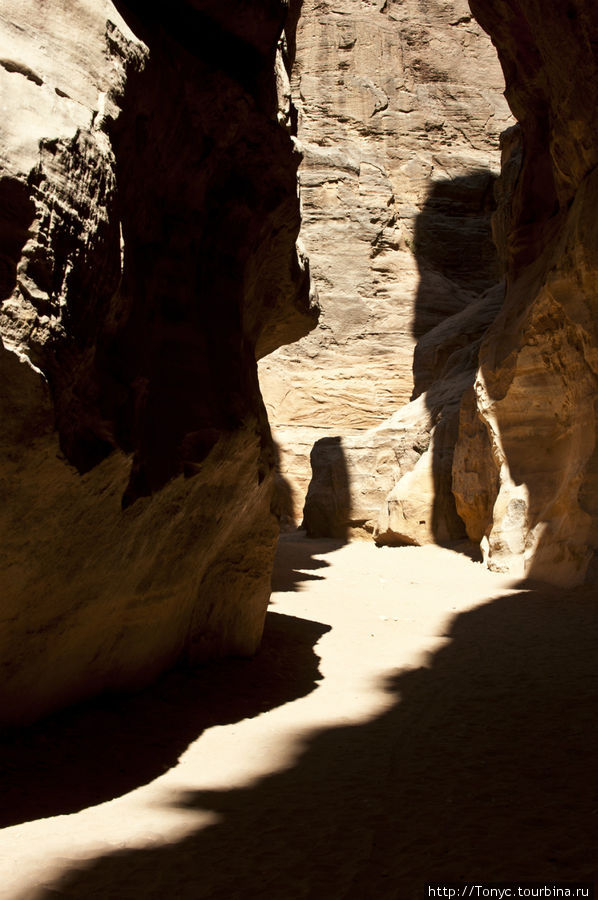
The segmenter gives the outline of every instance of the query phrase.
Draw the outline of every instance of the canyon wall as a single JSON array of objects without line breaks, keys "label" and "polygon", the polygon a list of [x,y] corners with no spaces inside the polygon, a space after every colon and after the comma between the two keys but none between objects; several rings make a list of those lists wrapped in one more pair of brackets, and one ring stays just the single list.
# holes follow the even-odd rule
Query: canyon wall
[{"label": "canyon wall", "polygon": [[[480,297],[500,280],[500,272],[490,230],[494,180],[500,169],[499,135],[512,121],[503,95],[504,83],[494,48],[471,14],[466,0],[389,0],[385,2],[302,0],[290,88],[298,116],[298,141],[301,151],[302,240],[308,254],[322,309],[319,328],[293,346],[284,347],[260,362],[260,383],[281,456],[280,468],[294,496],[285,500],[289,520],[301,523],[305,495],[312,480],[306,522],[311,533],[344,533],[349,526],[390,535],[388,523],[376,524],[387,496],[427,449],[447,393],[443,387],[397,418],[397,411],[436,382],[446,362],[457,349],[470,354],[467,376],[471,384],[476,361],[470,349],[497,310],[497,294],[480,304]],[[461,530],[450,489],[452,453],[442,462],[448,520],[437,528],[426,515],[425,533]],[[453,391],[447,420],[455,420],[460,396]],[[316,459],[313,480],[309,459],[313,447]],[[445,321],[456,313],[461,317],[448,329]],[[420,348],[413,376],[414,350],[419,340]],[[427,344],[421,338],[441,328]],[[447,443],[438,432],[437,445]]]},{"label": "canyon wall", "polygon": [[497,242],[506,260],[507,290],[504,306],[483,341],[475,384],[463,400],[453,478],[458,508],[472,539],[481,541],[490,568],[568,585],[596,575],[594,564],[588,568],[598,545],[598,453],[596,448],[598,349],[598,228],[595,209],[598,201],[598,142],[595,113],[598,97],[598,16],[592,0],[571,0],[542,4],[534,0],[471,0],[472,11],[495,42],[505,74],[507,99],[520,124],[506,147],[506,163],[518,156],[519,173],[514,183],[512,201],[496,222]]},{"label": "canyon wall", "polygon": [[[520,124],[502,137],[502,175],[498,182],[498,136],[510,123],[495,52],[462,0],[344,0],[295,3],[289,21],[284,0],[181,2],[162,16],[140,2],[5,0],[0,18],[0,371],[1,513],[0,719],[18,723],[97,691],[139,686],[178,660],[198,661],[225,653],[253,653],[261,636],[279,515],[298,521],[310,480],[305,519],[311,533],[344,535],[357,526],[384,544],[468,538],[481,544],[490,568],[570,584],[596,574],[591,563],[598,541],[598,454],[596,448],[598,233],[595,216],[598,152],[593,114],[598,91],[598,19],[588,0],[564,0],[541,9],[537,0],[471,0],[472,10],[498,47],[511,107]],[[312,261],[322,306],[321,327],[306,338],[318,315],[304,253],[296,244],[300,220],[296,171],[302,158],[303,240]],[[281,449],[272,442],[258,381],[259,375]]]},{"label": "canyon wall", "polygon": [[275,453],[258,385],[256,357],[305,334],[317,320],[306,265],[296,246],[299,223],[296,147],[280,37],[287,10],[283,0],[219,3],[197,0],[154,13],[142,3],[101,0],[6,0],[0,18],[0,87],[4,112],[0,124],[0,354],[1,532],[0,717],[4,723],[30,720],[52,708],[101,690],[138,686],[179,659],[200,660],[226,653],[252,654],[259,642],[270,589],[270,570],[279,525],[272,509]]},{"label": "canyon wall", "polygon": [[[261,378],[269,411],[283,449],[281,467],[296,492],[288,514],[301,522],[301,504],[309,483],[303,518],[308,533],[341,537],[360,529],[380,543],[421,543],[468,538],[480,545],[489,568],[568,585],[595,576],[594,553],[598,543],[598,452],[596,448],[596,280],[597,236],[594,213],[598,148],[594,118],[598,79],[596,56],[598,16],[585,0],[552,3],[549,10],[534,0],[471,1],[471,10],[497,47],[506,82],[506,96],[518,124],[514,128],[500,96],[502,78],[493,52],[464,3],[353,3],[336,4],[305,2],[297,40],[297,59],[291,84],[299,113],[299,138],[305,153],[302,169],[304,223],[302,235],[311,257],[323,311],[320,328],[291,348],[283,348],[262,363]],[[502,177],[496,181],[501,130]],[[497,257],[490,248],[490,216]]]}]

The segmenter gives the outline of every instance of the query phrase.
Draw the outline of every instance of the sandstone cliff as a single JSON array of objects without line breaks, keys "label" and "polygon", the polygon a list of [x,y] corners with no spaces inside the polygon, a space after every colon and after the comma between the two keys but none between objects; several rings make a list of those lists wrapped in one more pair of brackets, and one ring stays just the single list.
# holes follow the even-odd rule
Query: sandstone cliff
[{"label": "sandstone cliff", "polygon": [[[479,64],[488,48],[464,11],[453,22],[454,4],[431,3],[425,6],[426,23],[421,24],[422,6],[394,3],[362,5],[349,20],[349,7],[307,6],[296,73],[301,135],[306,143],[305,236],[320,285],[324,328],[291,350],[280,351],[293,365],[310,356],[299,381],[271,394],[266,372],[266,394],[283,443],[309,415],[308,399],[317,400],[318,438],[312,429],[303,431],[315,465],[304,520],[312,532],[345,534],[349,525],[362,527],[380,542],[415,543],[458,538],[462,520],[470,539],[480,543],[490,568],[569,585],[595,573],[590,565],[597,545],[596,356],[595,296],[596,284],[595,172],[598,152],[594,115],[598,79],[595,48],[598,24],[594,9],[584,1],[551,3],[549,11],[532,0],[472,1],[471,8],[498,48],[507,84],[506,95],[519,124],[502,137],[502,178],[495,186],[494,239],[507,282],[506,302],[499,287],[481,293],[491,280],[490,255],[483,250],[484,206],[479,181],[488,170],[498,117],[484,116],[485,130],[476,125],[476,99],[484,71],[487,100],[500,81],[494,66]],[[372,191],[346,191],[352,176],[356,184],[375,152],[377,171],[390,182],[386,202],[372,203]],[[446,131],[453,126],[478,150],[476,175]],[[394,307],[411,323],[390,331],[385,306],[394,290]],[[369,308],[349,334],[339,323],[344,309]],[[407,394],[405,375],[415,339],[413,402],[401,408]],[[470,116],[459,121],[453,102],[459,75]],[[433,150],[454,156],[450,179],[442,179]],[[456,70],[448,48],[455,35],[467,35]],[[398,382],[386,390],[376,371],[379,359]],[[427,191],[418,195],[409,182],[422,160],[429,166],[417,170]],[[332,384],[318,366],[337,352]],[[434,127],[428,127],[431,95],[443,111]],[[375,66],[389,47],[400,67]],[[376,410],[399,408],[384,424],[375,424]],[[414,105],[402,106],[410,83],[414,85]],[[398,43],[392,44],[392,21],[401,21]],[[380,124],[394,111],[391,135]],[[375,386],[369,398],[363,392],[371,373]],[[411,196],[411,221],[400,201]],[[378,23],[376,48],[367,27]],[[331,211],[334,227],[325,232],[323,223]],[[294,475],[303,460],[285,463]],[[384,341],[395,356],[389,366]],[[421,122],[413,134],[405,122]],[[376,330],[374,308],[384,324]]]},{"label": "sandstone cliff", "polygon": [[[413,350],[420,340],[414,392],[418,395],[432,385],[455,350],[475,343],[496,311],[495,294],[479,321],[470,313],[448,333],[445,319],[468,308],[501,277],[490,233],[494,178],[499,170],[498,136],[510,121],[501,71],[491,42],[472,18],[466,1],[384,2],[303,0],[290,88],[298,113],[298,138],[304,157],[300,169],[302,196],[302,240],[308,253],[322,308],[320,327],[292,347],[285,347],[260,362],[260,380],[271,423],[281,448],[281,469],[294,491],[291,513],[299,523],[311,473],[309,462],[311,448],[324,449],[323,471],[315,474],[305,524],[342,509],[332,528],[337,533],[350,525],[373,531],[386,496],[428,445],[440,406],[435,397],[405,412],[406,422],[396,421],[396,412],[413,397]],[[410,451],[399,462],[399,450],[412,431],[419,452]],[[451,455],[441,476],[450,497]],[[420,339],[438,326],[445,329],[426,345]],[[334,447],[336,477],[331,482],[329,456]],[[460,527],[451,500],[450,527]],[[460,395],[452,398],[454,420]],[[472,380],[476,354],[468,362]],[[434,528],[427,515],[427,534]]]},{"label": "sandstone cliff", "polygon": [[315,321],[305,263],[295,248],[299,219],[291,114],[279,41],[287,7],[282,0],[219,3],[195,1],[155,14],[139,2],[6,0],[0,18],[0,87],[3,103],[0,137],[1,349],[0,442],[2,446],[0,688],[0,716],[4,722],[30,719],[51,708],[98,690],[138,685],[181,657],[201,659],[222,653],[252,653],[259,642],[269,592],[270,570],[278,526],[271,509],[274,451],[258,385],[256,357],[306,333]]},{"label": "sandstone cliff", "polygon": [[598,144],[595,115],[598,98],[598,16],[591,0],[561,0],[542,5],[532,0],[471,0],[471,9],[496,44],[506,78],[506,96],[521,126],[505,147],[506,162],[513,158],[513,142],[520,142],[520,168],[511,202],[497,222],[497,239],[506,260],[508,287],[504,307],[482,344],[475,388],[464,398],[453,478],[459,511],[472,538],[481,540],[490,568],[567,584],[583,580],[598,543],[598,453],[596,448],[598,236],[595,211],[598,200]]}]

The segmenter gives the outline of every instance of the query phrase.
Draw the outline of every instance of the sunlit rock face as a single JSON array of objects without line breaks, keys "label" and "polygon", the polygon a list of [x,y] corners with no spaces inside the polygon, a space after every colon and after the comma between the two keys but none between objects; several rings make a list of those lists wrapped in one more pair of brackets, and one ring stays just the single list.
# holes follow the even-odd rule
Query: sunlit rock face
[{"label": "sunlit rock face", "polygon": [[598,12],[592,0],[556,0],[547,5],[528,0],[471,0],[471,9],[496,44],[507,82],[506,96],[521,126],[505,142],[505,165],[516,168],[512,201],[496,221],[497,241],[505,257],[508,280],[506,303],[483,343],[474,389],[464,398],[454,472],[456,504],[472,538],[482,541],[490,568],[568,585],[596,575],[588,566],[598,546],[598,457],[596,446],[598,267],[598,143],[595,112],[598,100]]},{"label": "sunlit rock face", "polygon": [[306,333],[315,321],[306,268],[296,250],[299,216],[291,112],[279,39],[287,11],[284,1],[180,3],[153,17],[144,4],[87,0],[72,3],[6,0],[0,15],[0,259],[1,267],[0,354],[1,530],[0,718],[5,722],[30,720],[52,708],[100,690],[138,685],[181,658],[199,660],[226,653],[252,654],[259,642],[270,586],[270,567],[279,525],[271,510],[274,452],[257,381],[256,357]]},{"label": "sunlit rock face", "polygon": [[[290,89],[299,112],[298,131],[304,157],[300,170],[303,212],[302,239],[308,251],[322,307],[321,327],[292,347],[286,347],[261,362],[260,377],[269,414],[281,447],[281,467],[294,493],[287,510],[300,522],[305,497],[304,522],[309,533],[371,533],[381,543],[418,543],[464,536],[451,491],[452,456],[461,393],[473,380],[480,338],[502,300],[499,265],[489,226],[499,165],[499,133],[510,123],[502,74],[491,42],[474,21],[466,3],[334,3],[308,2],[303,2]],[[401,494],[413,494],[415,478],[422,500],[415,504]]]},{"label": "sunlit rock face", "polygon": [[[359,458],[347,460],[352,506],[331,497],[335,509],[345,511],[353,528],[363,524],[372,532],[385,495],[401,476],[406,460],[388,470],[387,461],[396,454],[391,441],[380,448],[380,426],[410,400],[414,389],[413,356],[416,342],[453,314],[463,311],[500,278],[489,226],[493,203],[493,181],[500,168],[499,135],[510,122],[501,69],[490,41],[472,17],[466,0],[400,0],[303,0],[290,86],[298,115],[298,135],[304,156],[300,169],[302,192],[302,241],[307,250],[322,309],[320,327],[297,344],[283,348],[260,363],[260,378],[271,423],[281,448],[281,468],[293,488],[295,521],[301,522],[303,503],[311,477],[309,455],[320,439],[341,438],[337,445],[348,458],[356,448]],[[415,386],[418,394],[431,385],[457,344],[438,353],[424,351],[416,360]],[[418,431],[430,429],[430,419],[426,405]],[[379,467],[386,473],[372,492],[373,478]],[[446,480],[450,496],[450,462],[449,458]],[[403,443],[402,425],[396,442]],[[319,493],[325,489],[318,474]]]}]

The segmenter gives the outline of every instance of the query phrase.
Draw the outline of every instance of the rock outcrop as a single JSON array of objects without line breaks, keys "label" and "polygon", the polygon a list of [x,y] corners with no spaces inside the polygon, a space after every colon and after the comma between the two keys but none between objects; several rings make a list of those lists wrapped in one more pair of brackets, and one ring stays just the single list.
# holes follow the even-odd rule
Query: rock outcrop
[{"label": "rock outcrop", "polygon": [[0,126],[0,234],[1,270],[0,349],[1,533],[0,720],[27,721],[55,707],[101,690],[138,686],[180,658],[199,660],[225,653],[251,654],[259,643],[270,587],[270,570],[279,525],[271,510],[275,453],[258,385],[256,357],[306,333],[316,321],[306,266],[296,249],[299,211],[292,117],[279,41],[286,13],[284,0],[218,3],[197,0],[155,13],[138,1],[81,0],[76,4],[6,0],[0,19],[0,84],[4,110]]},{"label": "rock outcrop", "polygon": [[471,0],[472,11],[494,40],[505,73],[507,97],[520,126],[505,144],[505,160],[516,173],[512,200],[497,219],[497,242],[505,257],[508,284],[504,306],[482,344],[475,386],[463,400],[453,478],[459,512],[472,538],[481,541],[489,565],[493,569],[564,584],[578,583],[594,570],[587,568],[598,546],[598,451],[596,446],[598,351],[597,301],[598,293],[598,143],[595,114],[598,97],[598,14],[592,0],[556,0],[548,5],[526,0]]},{"label": "rock outcrop", "polygon": [[[500,279],[490,232],[494,179],[499,171],[498,136],[511,121],[503,93],[504,83],[493,46],[472,17],[466,0],[456,2],[407,0],[380,2],[303,0],[290,88],[298,113],[298,136],[304,157],[300,169],[302,196],[302,239],[308,254],[322,309],[319,328],[293,346],[283,348],[260,362],[260,380],[274,433],[281,448],[281,470],[295,493],[288,510],[299,523],[311,474],[309,459],[311,448],[345,454],[350,498],[348,520],[342,527],[337,514],[349,501],[330,496],[336,522],[333,531],[366,522],[366,531],[373,531],[386,493],[365,487],[360,471],[372,486],[380,457],[397,458],[390,437],[395,414],[414,395],[413,353],[420,340],[415,376],[415,394],[429,388],[457,346],[459,334],[439,336],[445,347],[428,352],[421,339],[453,314],[462,312]],[[319,493],[318,512],[306,511],[307,523],[321,516],[327,473],[316,473],[309,503]],[[403,473],[399,465],[379,481],[391,490]],[[434,419],[422,402],[423,418],[415,431],[428,433]],[[405,434],[400,424],[394,439],[401,446]],[[450,496],[450,458],[445,478]],[[473,326],[477,336],[488,321]],[[410,430],[414,410],[406,412]],[[391,442],[382,448],[383,433]]]},{"label": "rock outcrop", "polygon": [[323,438],[316,442],[311,453],[312,478],[306,496],[303,525],[311,536],[372,536],[378,544],[402,545],[457,541],[466,537],[463,521],[457,515],[452,486],[453,452],[458,432],[461,399],[473,383],[482,336],[502,305],[505,286],[500,282],[458,313],[445,320],[425,335],[416,348],[415,380],[426,384],[428,388],[378,426],[340,438]]},{"label": "rock outcrop", "polygon": [[[315,467],[304,522],[311,531],[341,534],[342,527],[360,527],[383,543],[457,539],[463,521],[470,539],[480,543],[490,568],[569,585],[584,579],[598,543],[598,452],[596,448],[596,281],[597,237],[594,214],[598,149],[593,113],[598,86],[596,50],[598,16],[585,0],[553,3],[548,11],[532,0],[472,1],[471,10],[497,46],[507,85],[506,95],[519,125],[502,137],[502,178],[491,187],[493,141],[508,119],[504,112],[478,120],[481,98],[499,111],[497,68],[479,61],[489,50],[465,11],[439,2],[427,4],[423,25],[420,4],[373,4],[355,9],[306,4],[294,83],[300,112],[299,133],[306,146],[304,238],[312,257],[323,306],[322,328],[293,348],[277,352],[291,364],[277,391],[270,391],[268,379],[278,363],[266,360],[266,395],[283,444],[312,418],[322,440],[314,441],[314,427],[302,431]],[[494,193],[493,228],[499,266],[488,248],[488,218]],[[413,386],[406,375],[416,340],[412,402],[401,408]],[[506,274],[506,300],[502,305],[502,288],[489,286]],[[311,360],[293,384],[292,371],[307,357]],[[394,386],[378,374],[378,364],[395,378]],[[326,359],[333,359],[330,381],[322,368]],[[340,325],[342,308],[348,309],[348,326]],[[368,400],[364,393],[371,374],[373,390]],[[379,419],[393,408],[398,410],[382,425]],[[287,472],[302,461],[286,459]],[[458,63],[448,49],[459,44]]]}]

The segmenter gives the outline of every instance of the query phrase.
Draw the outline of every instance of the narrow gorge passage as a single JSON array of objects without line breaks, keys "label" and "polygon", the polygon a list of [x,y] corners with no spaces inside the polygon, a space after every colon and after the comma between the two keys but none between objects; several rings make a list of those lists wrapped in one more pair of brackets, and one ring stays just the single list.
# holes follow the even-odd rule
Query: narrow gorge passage
[{"label": "narrow gorge passage", "polygon": [[[289,535],[281,541],[263,650],[254,661],[226,662],[174,682],[162,681],[110,720],[101,708],[61,722],[60,735],[69,732],[73,757],[65,767],[51,720],[39,727],[35,751],[46,792],[54,792],[54,810],[46,807],[43,818],[6,827],[0,838],[0,896],[16,900],[52,897],[258,898],[421,898],[424,883],[436,879],[577,881],[592,878],[598,802],[593,764],[598,746],[595,713],[598,689],[593,663],[597,620],[595,597],[519,590],[467,558],[438,548],[377,549],[370,544],[299,540]],[[138,774],[121,797],[96,794],[93,805],[76,812],[61,807],[86,764],[84,734],[95,730],[97,772],[87,771],[87,782],[100,779],[102,765],[115,786],[115,748],[126,747],[119,768]],[[197,702],[197,688],[210,683],[212,700]],[[13,786],[13,795],[27,796],[25,776]],[[147,760],[153,759],[168,771],[148,773]]]},{"label": "narrow gorge passage", "polygon": [[[283,346],[259,362],[260,384],[279,451],[279,467],[290,488],[281,502],[287,521],[304,522],[310,535],[371,535],[383,543],[432,543],[466,536],[451,493],[451,467],[460,398],[474,380],[478,339],[498,312],[504,292],[490,221],[494,206],[493,189],[500,172],[500,134],[513,123],[504,95],[504,78],[491,40],[472,17],[466,1],[365,3],[360,0],[303,0],[296,30],[288,93],[296,112],[302,215],[300,238],[306,249],[321,311],[319,325],[297,343]],[[405,494],[418,498],[406,509]]]},{"label": "narrow gorge passage", "polygon": [[[510,121],[494,48],[461,0],[302,0],[298,33],[284,36],[285,0],[184,0],[155,17],[137,0],[80,0],[79,31],[71,32],[67,4],[52,0],[55,17],[37,17],[41,0],[8,0],[0,37],[12,47],[0,70],[14,116],[0,123],[4,193],[17,211],[15,235],[4,221],[9,263],[0,322],[2,487],[11,503],[4,506],[0,717],[25,726],[6,735],[0,758],[0,896],[12,900],[57,897],[310,900],[422,900],[427,882],[595,882],[598,855],[596,550],[598,546],[597,157],[598,17],[589,0],[554,0],[543,16],[538,0],[470,0],[498,48],[519,125],[505,132],[499,176],[498,135]],[[310,448],[319,446],[325,479],[310,485],[317,541],[290,530],[279,541],[269,612],[270,576],[280,518],[292,526]],[[278,435],[295,431],[280,457],[296,481],[275,485],[275,456],[266,414],[279,404]],[[303,223],[321,257],[307,247],[323,307],[320,332],[306,256],[296,242],[300,221],[297,177],[303,192]],[[26,142],[11,127],[24,96],[32,114]],[[333,129],[320,141],[309,118],[314,109]],[[500,266],[489,244],[491,212]],[[561,586],[540,588],[531,575]],[[356,527],[368,540],[348,541]],[[190,671],[177,665],[211,660]]]}]

